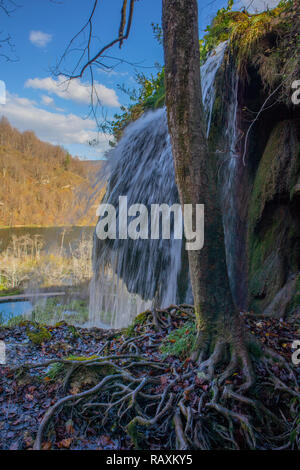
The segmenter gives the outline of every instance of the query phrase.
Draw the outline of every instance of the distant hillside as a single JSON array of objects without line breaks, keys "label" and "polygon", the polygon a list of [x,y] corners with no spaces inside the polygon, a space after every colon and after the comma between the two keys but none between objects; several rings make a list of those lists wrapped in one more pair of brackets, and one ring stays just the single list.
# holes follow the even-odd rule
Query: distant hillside
[{"label": "distant hillside", "polygon": [[100,201],[104,191],[96,183],[96,177],[101,165],[101,161],[83,161],[73,157],[64,148],[40,141],[33,132],[29,131],[22,133],[10,125],[6,118],[1,118],[0,123],[0,226],[27,225],[83,225],[96,224],[96,208]]}]

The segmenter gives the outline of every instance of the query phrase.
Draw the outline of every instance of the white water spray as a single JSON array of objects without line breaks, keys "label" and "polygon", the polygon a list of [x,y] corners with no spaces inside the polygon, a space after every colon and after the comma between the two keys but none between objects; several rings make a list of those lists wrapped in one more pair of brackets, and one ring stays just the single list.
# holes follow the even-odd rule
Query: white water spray
[{"label": "white water spray", "polygon": [[208,56],[207,59],[200,69],[201,73],[202,97],[204,108],[206,113],[207,127],[206,136],[209,136],[212,114],[213,107],[215,99],[215,88],[214,84],[216,75],[218,70],[222,63],[224,58],[224,54],[227,46],[227,41],[224,41],[217,46]]}]

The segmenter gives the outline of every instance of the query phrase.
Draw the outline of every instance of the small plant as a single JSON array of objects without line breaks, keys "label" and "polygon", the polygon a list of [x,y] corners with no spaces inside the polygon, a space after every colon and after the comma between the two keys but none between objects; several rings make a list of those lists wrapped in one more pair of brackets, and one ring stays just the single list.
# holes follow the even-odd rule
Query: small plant
[{"label": "small plant", "polygon": [[157,109],[164,106],[165,100],[164,69],[163,67],[157,74],[156,76],[152,75],[148,77],[141,73],[137,73],[135,78],[139,88],[138,90],[129,90],[122,86],[119,89],[129,96],[129,100],[133,103],[127,107],[122,106],[121,108],[122,114],[116,115],[115,114],[114,119],[110,124],[110,132],[114,135],[116,142],[122,137],[123,131],[127,125],[136,120],[146,111]]},{"label": "small plant", "polygon": [[[19,315],[15,316],[10,315],[7,319],[6,317],[6,321],[5,323],[7,327],[11,327],[20,326],[25,323],[24,317],[23,315]],[[1,324],[1,320],[0,322]]]},{"label": "small plant", "polygon": [[57,362],[58,363],[54,363],[49,366],[48,371],[46,371],[46,378],[47,380],[56,381],[62,373],[64,370],[64,364]]},{"label": "small plant", "polygon": [[68,325],[68,330],[70,334],[73,338],[77,338],[80,337],[80,334],[75,326],[71,325]]}]

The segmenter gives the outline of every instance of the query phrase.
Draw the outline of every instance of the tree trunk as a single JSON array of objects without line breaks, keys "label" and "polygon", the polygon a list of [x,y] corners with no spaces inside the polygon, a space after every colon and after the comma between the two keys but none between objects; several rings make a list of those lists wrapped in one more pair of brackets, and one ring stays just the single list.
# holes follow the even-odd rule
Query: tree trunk
[{"label": "tree trunk", "polygon": [[215,155],[209,154],[205,133],[206,125],[202,102],[201,88],[197,0],[163,0],[163,23],[165,67],[166,101],[169,131],[171,138],[176,178],[181,204],[205,204],[205,228],[204,247],[200,250],[188,252],[192,287],[193,291],[198,335],[198,346],[205,350],[214,336],[215,328],[220,332],[220,328],[240,336],[239,316],[232,299],[227,272],[222,217],[217,185],[217,168]]}]

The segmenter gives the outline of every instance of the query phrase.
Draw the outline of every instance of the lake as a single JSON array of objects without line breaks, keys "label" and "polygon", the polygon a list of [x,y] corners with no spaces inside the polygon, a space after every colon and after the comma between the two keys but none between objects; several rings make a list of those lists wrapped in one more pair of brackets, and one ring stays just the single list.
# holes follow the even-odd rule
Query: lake
[{"label": "lake", "polygon": [[[5,323],[13,317],[26,316],[31,317],[30,313],[34,310],[36,315],[36,306],[39,306],[37,314],[42,322],[48,323],[66,319],[72,323],[78,323],[82,324],[88,322],[88,304],[84,309],[79,305],[70,305],[69,294],[74,301],[84,299],[88,303],[88,283],[92,275],[91,251],[94,226],[72,226],[70,227],[22,227],[0,228],[0,276],[0,281],[6,289],[19,288],[28,294],[36,293],[57,292],[57,287],[67,288],[73,287],[65,299],[58,299],[56,304],[51,305],[51,299],[47,300],[44,296],[40,299],[30,299],[32,303],[26,299],[13,299],[5,301],[4,296],[0,302],[0,324]],[[37,235],[41,238],[42,248],[35,249]]]},{"label": "lake", "polygon": [[33,310],[33,306],[31,302],[29,301],[12,301],[10,302],[0,302],[0,324],[4,324],[5,323],[12,318],[17,316],[22,315],[30,314]]}]

